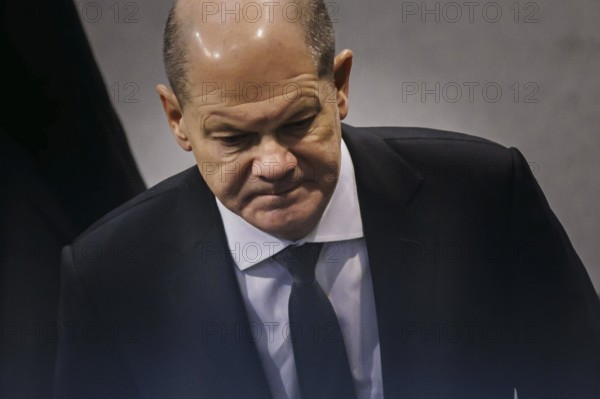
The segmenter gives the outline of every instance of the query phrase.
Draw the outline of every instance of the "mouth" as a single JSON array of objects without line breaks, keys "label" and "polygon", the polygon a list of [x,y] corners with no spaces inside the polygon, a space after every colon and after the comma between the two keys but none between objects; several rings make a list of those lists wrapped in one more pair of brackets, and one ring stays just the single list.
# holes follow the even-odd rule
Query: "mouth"
[{"label": "mouth", "polygon": [[274,196],[282,196],[288,193],[289,193],[301,185],[301,183],[295,185],[291,187],[278,190],[269,190],[262,193],[257,194],[259,195]]},{"label": "mouth", "polygon": [[290,187],[285,187],[277,189],[273,189],[260,191],[251,195],[250,198],[253,199],[259,197],[284,197],[295,190],[303,184],[301,182]]}]

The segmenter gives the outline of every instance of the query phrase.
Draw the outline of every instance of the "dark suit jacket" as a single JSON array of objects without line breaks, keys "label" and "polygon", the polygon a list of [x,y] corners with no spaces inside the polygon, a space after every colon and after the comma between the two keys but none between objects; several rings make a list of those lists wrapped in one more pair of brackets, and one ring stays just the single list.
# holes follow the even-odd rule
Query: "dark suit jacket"
[{"label": "dark suit jacket", "polygon": [[[384,391],[386,398],[512,398],[515,386],[520,398],[600,398],[600,305],[584,268],[543,195],[522,154],[486,140],[461,134],[410,128],[355,128],[343,125],[343,134],[355,167],[361,211],[374,288],[381,348]],[[58,398],[266,398],[271,396],[251,335],[246,330],[248,321],[215,200],[195,166],[155,186],[104,217],[63,251],[61,318],[63,332],[58,356],[55,393]]]}]

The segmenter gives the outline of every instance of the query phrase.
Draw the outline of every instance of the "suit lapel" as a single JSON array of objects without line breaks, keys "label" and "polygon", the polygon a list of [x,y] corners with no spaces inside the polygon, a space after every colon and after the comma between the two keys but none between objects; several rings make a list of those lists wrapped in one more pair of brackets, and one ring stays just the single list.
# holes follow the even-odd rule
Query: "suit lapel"
[{"label": "suit lapel", "polygon": [[174,271],[166,283],[166,290],[170,307],[170,321],[173,339],[167,342],[170,366],[166,368],[177,388],[178,395],[168,394],[169,397],[203,397],[226,398],[234,397],[265,398],[271,397],[267,382],[255,345],[243,301],[235,274],[234,263],[228,248],[225,233],[214,198],[195,167],[178,188],[181,192],[172,216],[175,226],[166,244],[174,250],[172,255]]},{"label": "suit lapel", "polygon": [[424,357],[413,352],[414,349],[405,344],[407,335],[413,332],[418,325],[417,321],[433,311],[432,305],[435,264],[429,265],[421,255],[421,242],[428,241],[436,231],[437,217],[428,207],[425,212],[426,202],[418,195],[424,179],[396,153],[384,140],[375,134],[343,125],[343,136],[352,158],[356,175],[359,201],[373,284],[380,341],[384,394],[388,397],[417,397],[419,392],[413,392],[419,367],[415,362]]},{"label": "suit lapel", "polygon": [[414,196],[419,190],[423,181],[422,177],[381,138],[373,133],[369,133],[342,123],[342,135],[352,157],[356,176],[363,199],[380,199],[396,206],[406,207]]}]

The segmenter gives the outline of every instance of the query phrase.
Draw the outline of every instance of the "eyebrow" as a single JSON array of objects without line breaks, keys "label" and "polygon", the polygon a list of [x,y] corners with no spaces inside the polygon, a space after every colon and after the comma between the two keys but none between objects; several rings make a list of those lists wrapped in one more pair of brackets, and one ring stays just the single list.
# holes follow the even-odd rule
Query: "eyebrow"
[{"label": "eyebrow", "polygon": [[[225,121],[210,121],[212,115],[207,118],[207,119],[204,125],[204,129],[208,135],[220,130],[241,133],[250,133],[250,131],[244,129],[232,123]],[[302,108],[295,112],[289,117],[284,120],[282,124],[292,121],[301,117],[302,115],[311,113],[313,111],[317,114],[322,111],[322,107],[320,103],[315,104],[311,104],[307,106]]]}]

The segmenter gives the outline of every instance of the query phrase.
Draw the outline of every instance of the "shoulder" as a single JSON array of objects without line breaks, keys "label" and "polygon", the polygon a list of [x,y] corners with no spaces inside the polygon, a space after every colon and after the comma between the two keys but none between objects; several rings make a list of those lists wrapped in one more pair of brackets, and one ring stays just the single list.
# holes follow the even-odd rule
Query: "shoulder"
[{"label": "shoulder", "polygon": [[[177,270],[175,259],[179,259],[188,241],[193,245],[192,238],[201,237],[203,231],[211,228],[213,221],[210,208],[207,202],[210,198],[205,189],[198,168],[194,166],[157,184],[108,213],[78,236],[71,244],[63,248],[62,257],[63,274],[75,276],[92,297],[104,298],[106,293],[113,295],[128,295],[132,288],[146,284],[154,284],[162,278],[168,279],[169,275]],[[140,276],[149,277],[143,284]]]},{"label": "shoulder", "polygon": [[174,206],[177,200],[177,194],[180,189],[185,183],[198,169],[194,166],[168,178],[148,189],[109,212],[89,227],[77,237],[74,241],[79,242],[93,239],[97,240],[111,233],[116,234],[121,230],[129,226],[128,230],[135,229],[150,228],[149,224],[151,224],[154,217],[165,213]]},{"label": "shoulder", "polygon": [[414,167],[431,167],[435,165],[440,167],[449,166],[463,166],[470,165],[475,168],[479,166],[504,170],[508,173],[512,168],[512,153],[518,150],[504,146],[491,140],[469,134],[428,128],[412,127],[369,127],[359,128],[343,125],[346,131],[350,130],[355,134],[367,136],[382,140]]},{"label": "shoulder", "polygon": [[478,147],[479,146],[489,146],[494,147],[498,150],[506,150],[507,148],[496,142],[474,135],[450,131],[429,128],[415,127],[393,127],[389,126],[377,127],[352,127],[344,125],[345,128],[349,128],[366,135],[374,135],[388,142],[402,142],[405,144],[424,145],[435,146],[452,144]]}]

